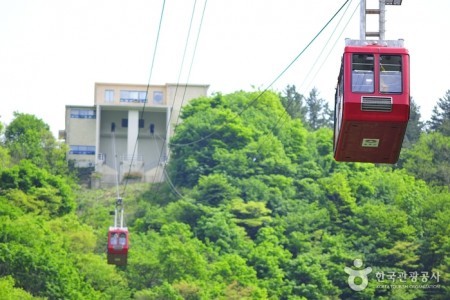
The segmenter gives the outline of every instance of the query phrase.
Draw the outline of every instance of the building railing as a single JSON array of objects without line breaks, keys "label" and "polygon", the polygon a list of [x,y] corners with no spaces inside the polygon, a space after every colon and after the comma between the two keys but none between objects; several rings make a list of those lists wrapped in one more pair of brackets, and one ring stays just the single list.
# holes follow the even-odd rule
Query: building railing
[{"label": "building railing", "polygon": [[98,162],[101,162],[103,165],[106,161],[106,154],[102,153],[98,153],[97,158]]},{"label": "building railing", "polygon": [[[132,161],[135,162],[143,162],[143,156],[141,155],[131,155],[123,154],[119,156],[119,161],[122,162],[128,162],[128,163]],[[106,161],[106,154],[104,153],[98,153],[97,156],[97,161],[100,162],[105,163]]]},{"label": "building railing", "polygon": [[141,155],[134,155],[122,154],[120,157],[120,161],[123,162],[130,162],[132,161],[137,163],[138,162],[143,162],[143,156]]}]

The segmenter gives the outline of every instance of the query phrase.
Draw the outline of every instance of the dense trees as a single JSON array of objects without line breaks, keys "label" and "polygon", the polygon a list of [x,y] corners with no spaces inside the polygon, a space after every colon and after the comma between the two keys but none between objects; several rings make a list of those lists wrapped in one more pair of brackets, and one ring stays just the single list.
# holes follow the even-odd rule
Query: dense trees
[{"label": "dense trees", "polygon": [[409,147],[413,145],[420,137],[425,125],[421,120],[420,108],[413,99],[411,99],[410,114],[410,118],[407,127],[403,145],[405,147]]},{"label": "dense trees", "polygon": [[[182,111],[183,120],[171,142],[172,155],[168,169],[174,185],[129,185],[124,199],[126,206],[126,222],[132,235],[127,267],[116,267],[106,264],[105,249],[107,228],[112,222],[109,212],[115,201],[115,190],[87,190],[77,187],[69,176],[64,176],[62,147],[56,143],[46,143],[47,151],[41,152],[33,137],[47,132],[48,128],[32,116],[17,114],[12,124],[5,127],[4,142],[0,149],[0,293],[20,299],[382,299],[445,299],[450,297],[448,283],[450,271],[450,206],[448,157],[450,142],[442,131],[421,132],[420,113],[412,118],[407,146],[402,153],[401,161],[396,167],[368,164],[334,162],[332,132],[325,123],[316,122],[327,115],[325,106],[318,102],[321,109],[316,120],[310,112],[319,95],[313,92],[310,103],[295,93],[295,87],[287,87],[288,93],[282,100],[275,92],[239,92],[195,99]],[[369,285],[358,293],[350,288],[344,268],[355,268],[354,261],[358,258],[373,271],[368,276]],[[27,153],[34,146],[37,152],[20,157],[14,152]],[[296,103],[297,107],[287,114],[288,102]],[[389,288],[390,285],[409,285],[405,288]],[[31,143],[22,149],[19,141]]]},{"label": "dense trees", "polygon": [[[284,120],[271,126],[262,126],[263,130],[255,130],[251,123],[265,124],[258,112],[244,105],[244,112],[238,109],[232,123],[242,122],[249,130],[247,144],[229,141],[226,148],[220,146],[219,135],[212,130],[207,138],[200,141],[203,147],[212,150],[211,157],[216,159],[213,164],[196,166],[208,172],[189,183],[178,182],[192,188],[194,198],[200,203],[214,203],[221,213],[220,231],[215,226],[216,234],[200,234],[200,238],[218,245],[232,245],[230,229],[242,227],[255,245],[251,247],[258,250],[261,242],[271,260],[262,260],[264,252],[236,252],[248,259],[250,265],[256,270],[261,287],[267,291],[268,297],[281,298],[295,297],[320,298],[324,296],[345,298],[354,297],[368,298],[375,297],[426,298],[432,293],[445,295],[445,289],[431,291],[413,289],[398,291],[377,287],[377,278],[372,275],[372,282],[366,290],[359,295],[350,290],[342,273],[342,266],[350,266],[355,257],[362,257],[376,272],[436,272],[447,268],[446,260],[425,261],[426,257],[434,251],[424,237],[425,232],[435,236],[425,224],[431,215],[424,211],[424,204],[432,197],[438,197],[444,206],[449,199],[445,191],[431,189],[421,181],[415,179],[402,170],[367,164],[338,164],[332,158],[332,132],[317,122],[316,113],[312,110],[315,96],[312,92],[309,108],[300,101],[301,97],[295,94],[295,87],[288,87],[286,96],[282,102],[289,115],[304,120],[313,131],[305,132],[302,123],[284,117],[282,111],[273,108],[271,120]],[[424,162],[418,162],[415,169],[416,156],[422,151],[427,158],[433,149],[419,149],[422,125],[418,108],[414,106],[408,136],[410,149],[403,154],[402,162],[406,171],[414,174]],[[240,99],[244,103],[250,103],[256,96],[240,92],[221,98],[220,106],[216,100],[201,99],[202,112],[212,110],[215,115],[224,107],[231,110],[235,104],[232,99]],[[189,176],[176,164],[192,156],[189,149],[197,149],[195,145],[185,145],[182,153],[175,142],[171,173],[175,179]],[[246,223],[235,217],[247,215],[251,207],[255,216],[264,219],[258,222],[253,218]],[[449,142],[443,141],[433,144],[440,156],[448,153],[444,148]],[[189,131],[189,122],[178,128],[174,142]],[[269,237],[263,233],[275,228],[271,243],[263,242],[261,236]],[[195,118],[194,107],[199,106],[195,101],[187,109],[190,113],[187,121]],[[434,184],[442,186],[447,183],[442,177]],[[431,183],[431,177],[417,176]],[[441,167],[445,165],[444,158],[439,159]],[[258,224],[258,227],[249,228],[248,224]],[[433,166],[435,158],[426,162]],[[259,253],[260,258],[253,257],[252,253]],[[213,218],[209,217],[208,224],[212,225]],[[194,224],[194,231],[201,224],[205,223]],[[445,227],[446,221],[441,220],[440,224]],[[307,112],[302,116],[301,107]],[[296,103],[297,109],[293,109],[292,103]],[[227,237],[226,244],[221,237]],[[264,99],[264,94],[256,99]],[[233,249],[243,249],[237,245]],[[230,220],[235,224],[231,227]]]},{"label": "dense trees", "polygon": [[11,199],[14,204],[27,212],[31,212],[43,214],[48,214],[51,216],[60,216],[70,212],[74,209],[75,205],[73,192],[69,183],[59,175],[53,175],[49,173],[44,169],[39,168],[28,160],[22,160],[20,163],[6,170],[0,171],[0,188],[6,197]]},{"label": "dense trees", "polygon": [[436,131],[441,133],[447,136],[450,136],[450,90],[448,90],[444,96],[438,100],[436,105],[434,106],[431,118],[429,122],[429,129],[432,131]]},{"label": "dense trees", "polygon": [[306,121],[307,107],[305,106],[304,99],[303,95],[299,94],[296,90],[296,85],[288,85],[282,94],[280,98],[282,104],[286,111],[290,116],[292,118],[298,118],[304,122]]},{"label": "dense trees", "polygon": [[418,142],[414,146],[404,153],[405,160],[402,164],[405,169],[412,174],[434,185],[449,186],[450,188],[450,136],[445,136],[438,132],[431,133],[422,135]]},{"label": "dense trees", "polygon": [[333,125],[333,111],[330,109],[326,100],[319,97],[319,91],[314,87],[310,92],[308,97],[303,96],[296,91],[295,85],[288,85],[281,95],[281,102],[287,113],[293,118],[299,118],[309,129],[316,130],[322,127],[327,127],[331,128]]},{"label": "dense trees", "polygon": [[67,175],[68,168],[64,158],[67,150],[65,145],[57,142],[52,134],[48,125],[33,115],[15,112],[14,119],[6,128],[4,134],[4,143],[5,147],[9,152],[12,158],[16,162],[25,159],[32,161],[37,167],[44,168],[57,174],[62,174]]}]

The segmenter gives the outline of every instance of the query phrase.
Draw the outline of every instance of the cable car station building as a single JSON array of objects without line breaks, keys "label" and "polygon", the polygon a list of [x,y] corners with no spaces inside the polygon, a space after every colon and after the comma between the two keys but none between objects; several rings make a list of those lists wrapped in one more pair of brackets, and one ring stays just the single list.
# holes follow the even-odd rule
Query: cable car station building
[{"label": "cable car station building", "polygon": [[69,147],[68,160],[73,162],[75,167],[93,169],[96,178],[101,184],[114,185],[118,179],[120,183],[125,178],[148,182],[160,182],[164,180],[162,167],[167,161],[169,153],[169,141],[177,121],[182,106],[192,99],[207,95],[208,85],[177,84],[155,85],[150,86],[133,84],[95,83],[94,106],[85,106],[67,105],[65,115],[65,131],[61,132],[62,136]]}]

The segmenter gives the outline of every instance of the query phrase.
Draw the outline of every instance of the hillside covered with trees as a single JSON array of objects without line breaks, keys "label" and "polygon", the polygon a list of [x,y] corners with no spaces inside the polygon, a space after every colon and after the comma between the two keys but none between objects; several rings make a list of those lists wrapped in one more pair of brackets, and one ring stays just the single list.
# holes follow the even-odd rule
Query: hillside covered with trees
[{"label": "hillside covered with trees", "polygon": [[[16,113],[14,121],[1,127],[0,173],[0,295],[9,295],[10,299],[449,299],[450,293],[450,91],[438,101],[430,121],[421,122],[419,109],[413,101],[411,117],[399,162],[394,166],[357,163],[338,163],[333,158],[333,113],[315,89],[306,97],[297,93],[293,85],[281,93],[266,91],[245,91],[194,99],[183,109],[180,122],[170,143],[171,155],[166,171],[167,179],[164,184],[127,184],[123,197],[126,207],[126,222],[132,236],[127,267],[118,267],[106,264],[106,233],[113,220],[109,213],[115,203],[115,189],[87,189],[81,185],[65,160],[66,146],[55,140],[45,122],[31,115]],[[367,287],[359,291],[351,289],[345,269],[370,269]]]}]

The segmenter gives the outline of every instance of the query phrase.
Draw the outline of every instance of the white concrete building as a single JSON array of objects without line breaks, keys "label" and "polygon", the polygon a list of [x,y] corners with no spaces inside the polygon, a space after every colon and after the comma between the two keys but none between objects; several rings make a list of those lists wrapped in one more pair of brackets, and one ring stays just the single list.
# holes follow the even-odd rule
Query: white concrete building
[{"label": "white concrete building", "polygon": [[186,104],[192,99],[207,95],[208,85],[181,85],[171,84],[150,86],[130,84],[96,83],[95,88],[94,106],[66,105],[65,130],[62,135],[70,149],[68,159],[74,162],[75,166],[81,168],[93,168],[97,176],[103,184],[114,184],[117,177],[121,182],[126,176],[148,182],[155,182],[163,180],[161,168],[167,161],[169,152],[168,144],[178,117],[181,107]]}]

